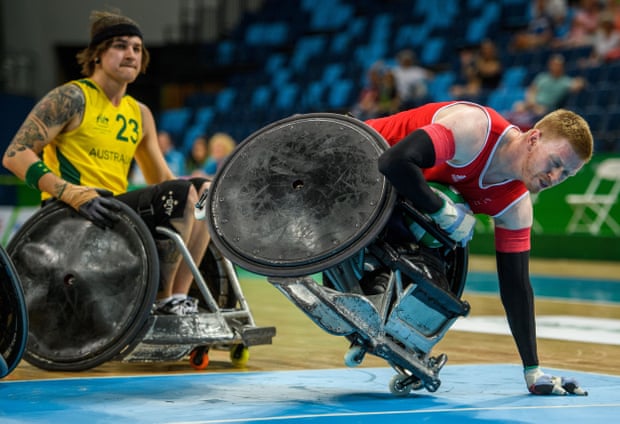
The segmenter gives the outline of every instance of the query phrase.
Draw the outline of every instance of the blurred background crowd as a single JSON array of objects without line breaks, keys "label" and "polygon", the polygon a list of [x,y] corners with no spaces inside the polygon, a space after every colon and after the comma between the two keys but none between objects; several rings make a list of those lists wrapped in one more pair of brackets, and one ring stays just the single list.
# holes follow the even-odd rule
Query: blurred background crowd
[{"label": "blurred background crowd", "polygon": [[[620,0],[445,0],[434,2],[407,0],[234,0],[239,10],[236,20],[206,41],[197,34],[214,26],[218,16],[204,15],[209,3],[221,6],[227,2],[199,0],[179,0],[186,16],[183,38],[150,44],[148,32],[145,40],[153,59],[149,69],[129,90],[154,110],[166,155],[179,175],[214,174],[217,163],[231,151],[231,147],[266,125],[296,113],[325,112],[351,113],[361,119],[389,114],[430,101],[465,100],[490,105],[525,130],[543,113],[562,106],[582,114],[589,121],[596,139],[596,152],[620,153]],[[55,49],[61,81],[79,77],[73,56],[84,44],[59,43]],[[5,60],[3,92],[10,92],[13,87]],[[146,20],[141,16],[134,16],[140,23]],[[139,174],[131,177],[139,184]]]}]

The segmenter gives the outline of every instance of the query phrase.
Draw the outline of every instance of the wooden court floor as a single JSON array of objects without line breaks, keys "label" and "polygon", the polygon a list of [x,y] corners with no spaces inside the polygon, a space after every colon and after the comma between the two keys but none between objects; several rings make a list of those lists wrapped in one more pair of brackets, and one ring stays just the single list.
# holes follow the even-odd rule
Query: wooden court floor
[{"label": "wooden court floor", "polygon": [[[242,278],[241,283],[257,326],[276,326],[276,333],[272,345],[251,346],[249,362],[241,369],[232,368],[227,351],[211,349],[209,367],[203,371],[194,371],[186,360],[162,363],[127,363],[112,361],[91,370],[71,373],[42,371],[24,361],[4,380],[27,380],[72,377],[163,374],[170,373],[291,370],[344,368],[343,356],[349,346],[345,338],[333,336],[322,331],[278,291],[262,278]],[[620,375],[620,346],[616,345],[557,340],[539,339],[539,356],[542,367]],[[520,363],[516,348],[510,336],[463,332],[450,330],[443,339],[433,348],[433,354],[444,353],[448,355],[448,364],[467,364]],[[590,278],[615,280],[620,284],[620,262],[587,262],[556,260],[552,261],[533,260],[531,268],[532,274]],[[620,319],[620,303],[598,303],[538,298],[536,303],[537,315],[572,315],[576,316]],[[472,305],[470,316],[491,315],[503,316],[503,310],[498,296],[473,294],[466,291],[463,297]],[[486,257],[470,257],[470,271],[494,271],[494,259]],[[361,367],[386,367],[385,361],[368,355]]]}]

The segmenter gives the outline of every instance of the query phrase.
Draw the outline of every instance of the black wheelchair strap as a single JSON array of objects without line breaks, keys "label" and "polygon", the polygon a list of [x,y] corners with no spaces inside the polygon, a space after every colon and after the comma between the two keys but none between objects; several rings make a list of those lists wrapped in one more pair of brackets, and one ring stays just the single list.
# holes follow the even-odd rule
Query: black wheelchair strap
[{"label": "black wheelchair strap", "polygon": [[152,202],[152,192],[149,190],[145,190],[140,193],[138,200],[138,204],[136,210],[140,217],[151,217],[155,215],[155,211]]}]

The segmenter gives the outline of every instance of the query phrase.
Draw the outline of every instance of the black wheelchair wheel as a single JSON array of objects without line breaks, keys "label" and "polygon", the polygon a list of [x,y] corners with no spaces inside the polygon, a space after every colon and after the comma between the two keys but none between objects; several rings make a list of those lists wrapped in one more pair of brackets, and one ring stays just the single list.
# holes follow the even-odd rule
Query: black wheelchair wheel
[{"label": "black wheelchair wheel", "polygon": [[21,227],[6,248],[22,281],[29,322],[29,334],[24,359],[35,366],[49,370],[77,371],[91,368],[110,360],[130,344],[143,327],[152,308],[158,288],[159,276],[159,263],[154,241],[147,227],[135,212],[119,201],[119,221],[110,229],[101,229],[60,202],[53,202],[40,209]]},{"label": "black wheelchair wheel", "polygon": [[455,295],[456,298],[460,299],[464,290],[467,276],[469,255],[468,247],[456,247],[453,251],[449,252],[446,256],[447,279],[449,283],[451,292]]},{"label": "black wheelchair wheel", "polygon": [[387,142],[372,128],[361,121],[347,116],[330,113],[313,113],[292,116],[264,127],[245,139],[227,159],[212,181],[207,202],[207,221],[212,239],[222,254],[241,267],[261,275],[287,277],[309,275],[336,265],[357,252],[371,242],[381,230],[392,212],[396,196],[392,187],[378,170],[377,159],[388,147]]},{"label": "black wheelchair wheel", "polygon": [[[236,295],[231,286],[231,282],[224,263],[224,258],[221,253],[213,243],[210,243],[200,264],[199,269],[216,303],[220,308],[227,309],[233,309],[237,304],[238,300]],[[199,299],[202,306],[207,307],[195,282],[194,282],[190,289],[189,295]]]},{"label": "black wheelchair wheel", "polygon": [[0,378],[4,377],[14,370],[21,360],[23,356],[27,341],[28,331],[28,320],[24,296],[21,284],[14,266],[7,253],[1,245],[0,248],[0,367]]}]

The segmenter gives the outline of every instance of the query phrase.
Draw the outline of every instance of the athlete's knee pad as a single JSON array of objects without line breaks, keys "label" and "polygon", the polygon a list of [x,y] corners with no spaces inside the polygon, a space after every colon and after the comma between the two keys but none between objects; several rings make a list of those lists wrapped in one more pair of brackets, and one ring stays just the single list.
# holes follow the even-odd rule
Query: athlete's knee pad
[{"label": "athlete's knee pad", "polygon": [[188,180],[178,179],[168,181],[125,193],[116,197],[121,201],[129,206],[139,214],[156,238],[159,238],[155,230],[156,226],[162,226],[167,228],[174,229],[171,224],[170,221],[176,218],[180,218],[184,215],[189,191],[193,184]]}]

